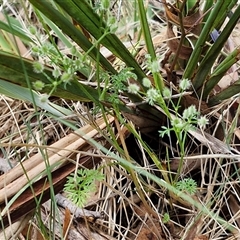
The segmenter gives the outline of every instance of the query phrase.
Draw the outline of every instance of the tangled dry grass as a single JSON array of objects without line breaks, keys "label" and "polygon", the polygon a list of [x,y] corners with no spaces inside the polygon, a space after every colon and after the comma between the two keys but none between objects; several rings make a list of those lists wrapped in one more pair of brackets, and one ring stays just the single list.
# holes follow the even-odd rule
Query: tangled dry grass
[{"label": "tangled dry grass", "polygon": [[[195,201],[212,210],[216,215],[221,217],[234,227],[232,232],[212,216],[206,216],[201,211],[179,197],[173,197],[167,190],[162,188],[147,177],[138,177],[138,183],[144,194],[144,199],[137,191],[131,175],[113,159],[92,146],[86,141],[84,148],[76,149],[67,157],[70,162],[77,161],[77,165],[70,169],[62,168],[55,173],[59,176],[62,172],[73,171],[75,167],[84,167],[84,163],[90,163],[87,167],[100,168],[106,179],[99,183],[96,192],[91,195],[81,214],[77,216],[69,212],[70,205],[64,206],[56,199],[58,214],[54,215],[50,201],[40,204],[21,220],[22,228],[17,229],[10,224],[9,237],[18,235],[18,239],[44,239],[43,231],[55,231],[52,235],[54,239],[63,239],[63,233],[67,235],[66,239],[176,239],[196,240],[240,239],[240,217],[239,212],[240,206],[240,181],[239,170],[240,166],[239,143],[240,136],[239,127],[239,107],[238,98],[231,98],[207,112],[210,124],[206,132],[198,134],[194,132],[188,137],[183,169],[181,173],[181,178],[193,178],[198,184],[197,192],[193,197]],[[73,114],[67,118],[61,119],[53,119],[44,110],[38,109],[28,103],[1,96],[0,104],[1,112],[0,122],[1,154],[0,165],[3,172],[8,171],[9,163],[12,168],[27,159],[33,157],[41,151],[41,146],[51,151],[50,146],[72,134],[72,129],[64,123],[67,121],[79,128],[95,122],[101,115],[93,116],[91,107],[86,104],[58,99],[51,99],[60,105],[71,109]],[[130,155],[142,169],[161,177],[159,170],[146,154],[141,143],[123,126],[116,119],[111,121],[110,125],[119,143],[123,146],[125,155]],[[150,146],[170,175],[175,173],[179,164],[179,150],[175,137],[160,139],[157,132],[152,132],[142,136],[145,142]],[[165,55],[167,51],[166,24],[158,13],[160,19],[151,21],[153,40],[158,54]],[[126,1],[125,5],[115,5],[116,14],[130,23],[121,28],[121,38],[129,45],[133,45],[135,37],[132,28],[138,24],[128,20],[128,9],[131,9],[130,2]],[[114,149],[107,140],[111,136],[108,132],[103,130],[94,139],[110,150]],[[145,47],[140,44],[137,58],[144,70]],[[125,32],[130,33],[132,39],[130,42]],[[42,226],[39,225],[38,217],[42,217]],[[167,213],[170,219],[165,222],[164,217]],[[29,7],[29,17],[33,14]],[[19,208],[24,208],[24,200]],[[24,16],[18,15],[25,22]],[[55,227],[49,227],[52,223]],[[66,48],[61,50],[67,52]]]}]

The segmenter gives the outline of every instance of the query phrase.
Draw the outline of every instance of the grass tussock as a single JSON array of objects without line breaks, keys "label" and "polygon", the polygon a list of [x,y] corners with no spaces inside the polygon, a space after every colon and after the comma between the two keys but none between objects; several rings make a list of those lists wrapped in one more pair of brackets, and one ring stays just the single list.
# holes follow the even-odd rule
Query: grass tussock
[{"label": "grass tussock", "polygon": [[4,1],[1,7],[0,36],[0,111],[0,149],[0,209],[0,239],[173,239],[199,240],[240,239],[239,204],[240,200],[239,109],[239,52],[237,32],[240,8],[235,1],[161,1],[82,1],[41,1],[30,0],[26,2],[16,1],[11,3]]}]

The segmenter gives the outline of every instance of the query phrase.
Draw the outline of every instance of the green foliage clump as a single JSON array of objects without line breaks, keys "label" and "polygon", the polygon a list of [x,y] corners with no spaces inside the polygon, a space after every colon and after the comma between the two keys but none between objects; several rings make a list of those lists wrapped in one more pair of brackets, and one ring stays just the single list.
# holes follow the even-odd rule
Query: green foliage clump
[{"label": "green foliage clump", "polygon": [[168,223],[170,220],[170,215],[168,213],[164,213],[163,218],[163,220],[162,220],[164,224]]},{"label": "green foliage clump", "polygon": [[176,185],[176,188],[180,191],[188,193],[192,195],[195,193],[196,193],[197,188],[197,184],[196,181],[191,178],[185,178],[185,179],[178,181]]},{"label": "green foliage clump", "polygon": [[65,185],[64,190],[67,194],[68,198],[75,204],[80,207],[83,207],[91,193],[95,192],[96,190],[96,186],[95,181],[100,181],[104,179],[104,175],[100,173],[99,172],[98,170],[90,169],[79,169],[76,173],[72,173],[67,179],[67,181]]}]

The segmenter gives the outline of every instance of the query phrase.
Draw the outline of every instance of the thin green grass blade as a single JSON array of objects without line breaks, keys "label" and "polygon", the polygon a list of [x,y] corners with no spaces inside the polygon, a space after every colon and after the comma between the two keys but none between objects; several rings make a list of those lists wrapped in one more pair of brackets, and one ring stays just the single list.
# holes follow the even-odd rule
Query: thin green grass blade
[{"label": "thin green grass blade", "polygon": [[58,117],[62,117],[72,115],[70,114],[74,114],[69,110],[50,102],[51,101],[41,101],[41,96],[35,92],[28,89],[20,86],[0,79],[0,93],[12,98],[30,102],[54,115]]},{"label": "thin green grass blade", "polygon": [[[209,15],[209,16],[206,23],[203,28],[194,48],[184,72],[183,77],[183,78],[192,79],[200,58],[203,46],[205,46],[205,43],[209,37],[210,33],[214,29],[218,22],[219,21],[218,16],[225,16],[225,19],[227,14],[226,10],[231,3],[232,2],[231,1],[222,0],[218,0],[214,6],[214,7]],[[197,88],[197,86],[202,86],[202,81],[201,84],[200,84],[195,81],[194,83],[194,87]],[[237,0],[234,0],[233,2],[237,2]]]},{"label": "thin green grass blade", "polygon": [[[150,54],[152,62],[153,61],[157,61],[156,55],[152,39],[151,34],[149,27],[148,21],[147,20],[146,13],[143,2],[142,0],[138,0],[138,4],[140,17],[141,24],[145,40],[148,51],[149,55]],[[160,73],[156,72],[153,72],[153,76],[156,88],[162,91],[164,84],[163,78],[161,77]]]},{"label": "thin green grass blade", "polygon": [[72,43],[69,40],[62,32],[51,20],[46,17],[40,12],[38,13],[42,16],[41,17],[45,23],[46,24],[54,31],[54,33],[59,39],[66,47],[70,48],[72,47]]},{"label": "thin green grass blade", "polygon": [[13,47],[9,41],[8,36],[7,38],[6,32],[0,31],[0,49],[7,52],[12,53],[16,53],[15,49],[16,50],[17,49],[13,48]]},{"label": "thin green grass blade", "polygon": [[10,22],[11,26],[0,20],[0,29],[1,29],[9,33],[15,35],[13,36],[18,36],[22,40],[28,42],[32,42],[32,39],[27,35],[25,31],[20,25],[16,24],[16,19],[12,19],[12,18],[8,16],[8,21]]},{"label": "thin green grass blade", "polygon": [[13,36],[18,37],[18,36],[24,39],[22,40],[26,43],[29,38],[27,37],[27,33],[25,37],[24,38],[24,33],[25,31],[21,28],[20,24],[17,20],[13,18],[8,16],[4,17],[4,15],[2,15],[1,18],[5,19],[6,22],[8,22],[8,25],[4,22],[0,20],[0,50],[1,50],[14,54],[18,54],[18,45],[17,47],[18,42],[13,38]]},{"label": "thin green grass blade", "polygon": [[204,4],[204,8],[203,12],[206,13],[203,19],[204,24],[205,23],[209,17],[209,16],[211,12],[208,10],[212,8],[214,4],[214,0],[207,0],[209,1],[205,1]]},{"label": "thin green grass blade", "polygon": [[235,49],[232,53],[227,56],[217,67],[211,75],[208,81],[205,86],[203,94],[203,99],[206,99],[208,95],[213,89],[225,74],[233,64],[235,64],[238,60],[239,62],[240,49]]},{"label": "thin green grass blade", "polygon": [[[53,22],[68,36],[74,41],[86,52],[87,52],[91,49],[90,53],[89,51],[89,56],[95,60],[97,63],[98,61],[97,56],[99,55],[99,61],[102,67],[106,69],[108,71],[114,74],[118,73],[117,72],[103,55],[98,53],[98,50],[93,45],[84,35],[78,28],[73,25],[73,23],[51,5],[48,1],[30,0],[30,3],[34,6]],[[62,1],[65,2],[72,2],[70,1]],[[63,9],[66,10],[68,9]]]},{"label": "thin green grass blade", "polygon": [[228,99],[234,96],[235,95],[240,93],[240,80],[238,80],[230,86],[222,91],[218,94],[210,98],[208,103],[209,107],[210,107],[214,106],[218,104],[224,100]]},{"label": "thin green grass blade", "polygon": [[128,50],[121,41],[115,34],[109,32],[105,37],[104,34],[106,34],[105,30],[107,27],[105,23],[103,23],[99,16],[95,13],[89,4],[85,1],[80,1],[76,0],[70,1],[54,0],[60,5],[76,22],[82,26],[97,40],[101,39],[101,43],[107,48],[116,56],[120,58],[124,62],[125,62],[128,67],[132,67],[137,75],[140,81],[146,76],[143,71],[137,62],[134,57]]},{"label": "thin green grass blade", "polygon": [[235,5],[239,2],[236,0],[231,0],[233,1],[229,1],[229,5],[228,6],[225,10],[225,13],[223,14],[218,14],[216,17],[216,21],[214,27],[215,29],[219,30],[225,21],[226,21],[227,17],[231,17],[231,15],[232,11],[236,11],[232,9],[236,8],[235,7]]},{"label": "thin green grass blade", "polygon": [[[201,213],[217,221],[223,226],[228,229],[232,232],[237,231],[237,229],[233,224],[229,223],[212,211],[207,208],[208,207],[198,201],[194,200],[190,195],[178,190],[175,186],[173,186],[162,179],[142,168],[138,166],[133,164],[125,159],[117,155],[105,148],[100,144],[93,139],[92,138],[87,140],[98,149],[101,149],[102,152],[116,160],[116,161],[126,169],[128,169],[126,168],[132,169],[138,174],[147,177],[152,180],[160,186],[158,187],[163,187],[164,189],[168,189],[168,192],[169,191],[180,197],[185,201],[196,207]],[[79,135],[83,134],[80,131]]]},{"label": "thin green grass blade", "polygon": [[[51,92],[52,88],[52,84],[53,78],[52,73],[52,69],[46,66],[45,67],[44,74],[40,73],[35,73],[33,69],[33,62],[27,59],[22,58],[22,59],[17,56],[8,54],[0,51],[0,78],[6,81],[11,82],[15,84],[20,85],[23,87],[28,87],[25,74],[22,68],[24,66],[29,80],[31,84],[37,81],[42,81],[47,86],[42,89],[42,93],[47,93]],[[52,92],[52,96],[60,97],[61,98],[82,101],[91,101],[95,102],[99,100],[99,95],[97,90],[93,88],[86,85],[80,83],[76,80],[72,80],[71,83],[66,85],[62,84],[58,85],[56,91]]]},{"label": "thin green grass blade", "polygon": [[194,7],[197,2],[197,0],[187,0],[186,3],[186,11],[187,13]]},{"label": "thin green grass blade", "polygon": [[238,6],[234,13],[225,27],[220,35],[217,39],[216,41],[211,47],[204,57],[199,67],[196,75],[193,81],[193,85],[196,90],[198,90],[199,95],[201,91],[200,87],[201,88],[215,61],[221,51],[221,50],[229,37],[233,29],[236,25],[240,17],[240,6]]},{"label": "thin green grass blade", "polygon": [[[46,66],[45,67],[44,73],[35,73],[33,69],[33,62],[27,59],[21,58],[17,56],[6,53],[0,51],[0,79],[4,80],[4,81],[13,83],[13,84],[21,86],[25,88],[29,88],[27,81],[28,80],[32,88],[32,84],[37,81],[41,81],[47,85],[40,91],[43,93],[50,93],[52,90],[52,83],[53,79],[52,73],[52,69]],[[61,98],[69,100],[81,101],[86,102],[93,102],[98,105],[100,103],[99,96],[100,92],[96,89],[87,85],[81,83],[75,79],[66,85],[63,83],[57,86],[56,90],[52,92],[51,96],[55,96]],[[129,112],[133,112],[125,106],[125,104],[121,103],[118,105],[119,111]],[[6,93],[10,90],[5,89]],[[23,72],[23,66],[26,69]],[[106,92],[106,99],[108,95]]]}]

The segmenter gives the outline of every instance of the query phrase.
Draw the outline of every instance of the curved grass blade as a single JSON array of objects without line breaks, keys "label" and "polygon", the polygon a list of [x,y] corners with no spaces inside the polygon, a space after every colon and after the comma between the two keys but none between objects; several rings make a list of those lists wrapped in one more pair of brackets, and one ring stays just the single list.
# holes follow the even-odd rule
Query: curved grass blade
[{"label": "curved grass blade", "polygon": [[51,20],[46,17],[40,12],[39,12],[42,19],[45,23],[46,24],[53,30],[55,35],[61,40],[66,47],[70,48],[72,47],[72,43],[69,40],[62,32]]},{"label": "curved grass blade", "polygon": [[[222,0],[218,0],[215,5],[208,17],[207,21],[204,26],[198,39],[189,60],[184,72],[183,77],[183,78],[192,79],[193,76],[200,58],[201,57],[202,47],[205,46],[205,43],[210,35],[210,34],[215,27],[218,23],[219,19],[215,17],[218,16],[227,16],[227,12],[226,10],[233,2],[237,3],[237,0],[229,1]],[[202,86],[202,80],[200,84],[196,81],[193,83],[197,86],[193,86],[195,87],[195,89],[200,86]]]},{"label": "curved grass blade", "polygon": [[220,35],[217,39],[216,41],[211,47],[204,57],[199,67],[195,77],[193,81],[193,85],[196,90],[198,90],[199,95],[201,91],[200,87],[201,88],[215,61],[220,52],[230,35],[233,29],[236,25],[240,17],[240,6],[238,6],[234,13],[225,27]]},{"label": "curved grass blade", "polygon": [[[89,4],[84,0],[80,1],[76,0],[70,1],[55,0],[55,2],[65,10],[80,26],[82,26],[97,40],[101,39],[101,43],[107,48],[116,56],[120,58],[124,62],[125,62],[128,67],[132,67],[137,75],[140,81],[145,77],[145,74],[137,62],[134,57],[128,50],[121,41],[115,34],[109,32],[107,35],[104,31],[108,28],[105,23],[103,23],[99,16],[95,13]],[[33,0],[30,1],[33,2]],[[103,35],[106,34],[106,36]]]},{"label": "curved grass blade", "polygon": [[[93,46],[93,45],[84,35],[77,27],[75,27],[73,23],[57,10],[56,10],[50,2],[43,0],[30,0],[29,2],[45,15],[48,18],[53,22],[68,36],[80,46],[85,52],[89,52],[89,56],[94,59],[94,61],[98,62],[98,57],[97,57],[99,54],[99,61],[102,67],[108,71],[114,74],[118,73],[117,72],[103,55],[99,53],[98,52],[97,48]],[[65,2],[72,2],[70,1],[62,1]],[[76,9],[72,9],[75,11],[76,13]],[[63,9],[66,10],[68,9]]]},{"label": "curved grass blade", "polygon": [[[35,73],[33,69],[33,61],[26,59],[0,51],[0,79],[1,79],[7,82],[10,82],[18,86],[18,85],[25,88],[31,88],[33,83],[37,81],[42,81],[46,86],[40,91],[43,93],[50,93],[52,90],[52,69],[46,66],[45,67],[44,73]],[[78,79],[73,79],[70,83],[66,85],[62,83],[57,86],[56,90],[52,92],[51,96],[55,96],[61,98],[71,100],[87,102],[93,102],[100,105],[99,94],[100,94],[98,90],[94,88],[83,84],[76,80]],[[133,112],[125,104],[121,103],[118,105],[119,111],[129,112]],[[28,82],[32,85],[30,86],[26,83]],[[7,94],[8,89],[4,89]],[[106,98],[108,98],[108,93],[106,93]],[[23,66],[25,70],[23,72]]]},{"label": "curved grass blade", "polygon": [[[18,36],[22,40],[28,42],[32,42],[32,39],[26,34],[25,30],[21,28],[20,24],[18,24],[18,22],[14,18],[7,16],[8,20],[11,25],[10,25],[6,23],[1,20],[0,21],[0,29],[1,29],[9,33],[15,35],[13,36]],[[1,18],[5,18],[4,17],[1,13]]]},{"label": "curved grass blade", "polygon": [[0,93],[12,98],[30,102],[43,109],[58,117],[61,117],[68,116],[74,113],[67,109],[50,102],[51,101],[41,101],[41,96],[35,92],[26,88],[23,87],[0,79]]},{"label": "curved grass blade", "polygon": [[[6,81],[19,85],[23,87],[30,87],[27,85],[26,74],[31,84],[37,81],[42,81],[46,85],[41,92],[47,93],[51,92],[52,88],[52,83],[53,79],[52,73],[52,69],[46,66],[45,67],[44,73],[35,73],[33,69],[33,62],[29,60],[23,58],[19,58],[19,56],[11,55],[7,53],[0,51],[0,78]],[[67,99],[82,101],[91,101],[95,102],[99,100],[99,95],[97,90],[93,88],[86,85],[80,83],[76,80],[72,80],[70,84],[64,85],[63,83],[57,86],[57,89],[51,95],[62,98]],[[23,71],[23,67],[25,68],[25,72]]]},{"label": "curved grass blade", "polygon": [[208,81],[205,86],[203,94],[203,99],[206,99],[208,95],[213,89],[225,74],[233,64],[235,64],[240,58],[240,49],[235,49],[232,53],[227,56],[218,66],[211,75]]},{"label": "curved grass blade", "polygon": [[216,95],[210,98],[208,104],[210,107],[214,106],[218,104],[224,100],[228,99],[237,94],[239,94],[240,90],[240,80],[238,80],[230,86],[222,91]]},{"label": "curved grass blade", "polygon": [[[143,2],[142,0],[138,0],[138,4],[140,16],[141,24],[145,40],[148,51],[149,55],[150,54],[152,62],[157,60],[155,51],[150,31],[149,26],[146,15],[146,13]],[[162,77],[160,73],[156,72],[153,72],[153,76],[156,88],[158,88],[161,92],[164,86],[164,82]]]}]

